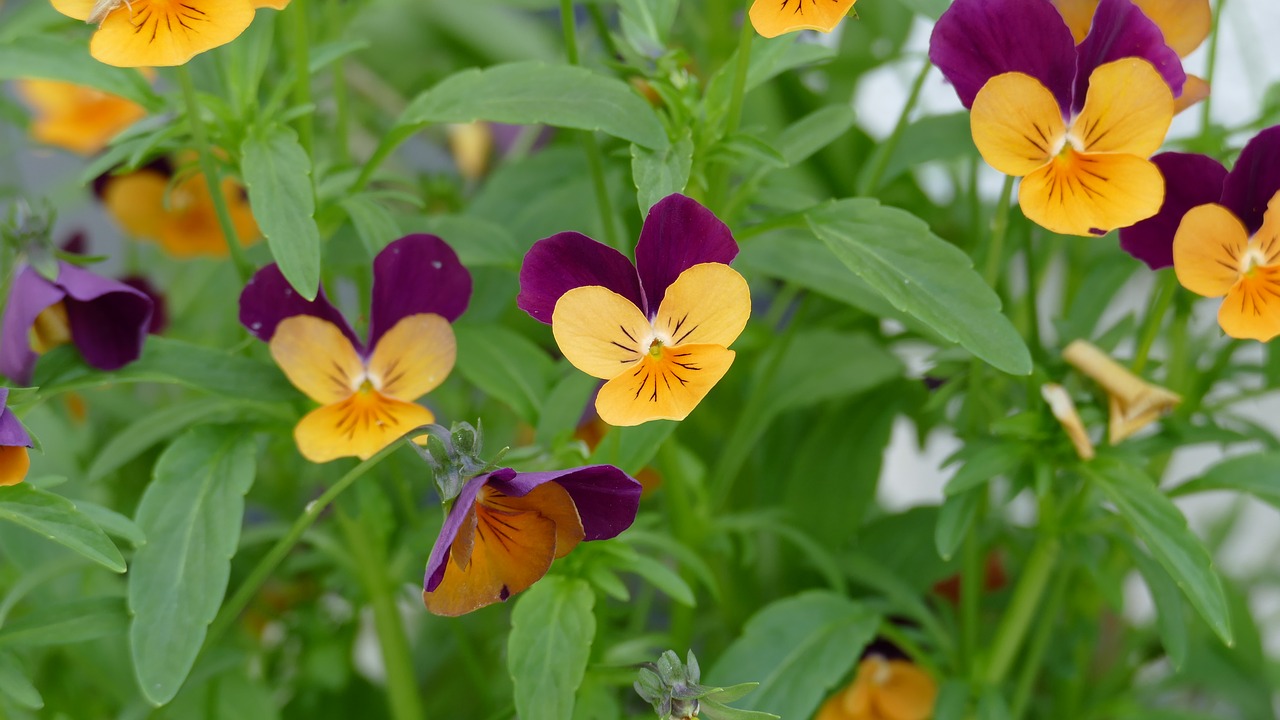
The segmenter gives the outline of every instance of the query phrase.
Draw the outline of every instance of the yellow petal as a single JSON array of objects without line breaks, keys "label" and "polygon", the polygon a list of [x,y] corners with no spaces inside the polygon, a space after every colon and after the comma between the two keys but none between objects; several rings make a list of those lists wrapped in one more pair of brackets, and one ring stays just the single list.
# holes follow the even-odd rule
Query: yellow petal
[{"label": "yellow petal", "polygon": [[492,131],[488,123],[479,121],[468,123],[451,124],[447,126],[448,143],[456,165],[461,175],[468,180],[477,180],[484,176],[493,153],[494,140]]},{"label": "yellow petal", "polygon": [[1179,282],[1190,291],[1206,297],[1219,297],[1225,295],[1239,279],[1241,272],[1241,261],[1248,245],[1248,232],[1240,220],[1226,208],[1216,204],[1208,204],[1193,208],[1184,215],[1176,232],[1173,244],[1174,267]]},{"label": "yellow petal", "polygon": [[1079,415],[1075,403],[1062,385],[1047,383],[1041,386],[1041,395],[1049,405],[1052,413],[1066,432],[1078,455],[1083,460],[1092,460],[1095,456],[1095,448]]},{"label": "yellow petal", "polygon": [[0,446],[0,486],[6,486],[15,485],[23,481],[28,472],[30,462],[27,448],[22,446]]},{"label": "yellow petal", "polygon": [[570,290],[557,301],[552,318],[553,334],[561,351],[569,362],[582,371],[597,378],[612,379],[635,363],[647,352],[652,334],[652,326],[637,307],[629,300],[601,286],[585,286]]},{"label": "yellow petal", "polygon": [[[229,253],[207,182],[202,174],[196,174],[187,178],[171,191],[168,198],[166,215],[159,237],[162,247],[173,256],[183,258],[199,256],[226,257]],[[249,209],[244,189],[231,178],[222,178],[222,193],[225,200],[241,245],[250,245],[259,235],[259,229]]]},{"label": "yellow petal", "polygon": [[1208,36],[1212,23],[1212,14],[1208,0],[1134,0],[1135,4],[1161,29],[1166,43],[1181,57],[1185,57],[1193,52]]},{"label": "yellow petal", "polygon": [[415,400],[439,386],[449,374],[454,365],[456,357],[456,343],[454,334],[448,321],[436,314],[415,314],[402,319],[380,338],[368,362],[368,376],[378,390],[385,395],[408,401]]},{"label": "yellow petal", "polygon": [[1164,180],[1158,168],[1148,160],[1127,154],[1081,154],[1068,149],[1049,164],[1024,178],[1019,191],[1019,201],[1025,216],[1054,233],[1097,237],[1117,228],[1126,227],[1156,214],[1164,200]]},{"label": "yellow petal", "polygon": [[568,492],[556,482],[548,482],[538,486],[522,497],[508,496],[488,486],[482,488],[479,502],[492,511],[513,514],[527,512],[539,514],[555,523],[556,529],[555,544],[555,558],[564,557],[584,539],[585,533],[577,508]]},{"label": "yellow petal", "polygon": [[752,24],[757,33],[767,38],[771,38],[789,32],[805,29],[829,32],[850,12],[857,0],[755,0],[750,9],[749,16]]},{"label": "yellow petal", "polygon": [[911,663],[903,660],[889,660],[887,664],[887,676],[878,686],[875,696],[875,704],[879,711],[879,716],[891,720],[928,720],[932,717],[938,692],[937,684],[932,677]]},{"label": "yellow petal", "polygon": [[69,320],[65,303],[58,302],[47,307],[37,315],[29,333],[31,347],[34,352],[42,354],[47,352],[55,347],[71,342],[72,338]]},{"label": "yellow petal", "polygon": [[414,428],[434,422],[434,415],[422,406],[390,398],[372,390],[357,392],[340,402],[323,406],[306,415],[295,428],[295,440],[302,455],[312,462],[320,463],[343,457],[355,456],[363,460],[372,456]]},{"label": "yellow petal", "polygon": [[660,347],[658,357],[646,352],[643,359],[604,385],[597,396],[596,409],[602,420],[614,426],[630,426],[657,419],[683,420],[729,369],[735,356],[734,352],[717,345],[685,345],[676,347]]},{"label": "yellow petal", "polygon": [[279,324],[269,344],[272,356],[291,382],[311,399],[326,405],[344,401],[359,389],[364,380],[364,364],[351,343],[339,328],[331,323],[309,315],[288,317]]},{"label": "yellow petal", "polygon": [[687,344],[709,344],[727,347],[737,339],[750,317],[751,303],[749,288],[745,280],[738,272],[727,265],[719,263],[702,263],[691,267],[682,272],[667,290],[652,326],[665,344],[676,346]]},{"label": "yellow petal", "polygon": [[1147,382],[1092,344],[1082,340],[1075,340],[1064,349],[1063,356],[1067,362],[1098,383],[1107,392],[1110,413],[1109,442],[1114,445],[1127,438],[1174,409],[1181,403],[1181,396],[1165,388]]},{"label": "yellow petal", "polygon": [[144,169],[109,179],[103,192],[103,202],[108,212],[119,225],[130,235],[138,238],[159,239],[166,219],[165,199],[169,181],[163,173]]},{"label": "yellow petal", "polygon": [[974,142],[986,162],[998,171],[1014,176],[1025,176],[1046,164],[1060,148],[1065,134],[1065,125],[1060,107],[1051,92],[1038,80],[1022,73],[1006,73],[990,79],[978,93],[971,108],[971,126]]},{"label": "yellow petal", "polygon": [[1211,90],[1209,83],[1197,76],[1188,74],[1184,84],[1182,94],[1175,98],[1175,114],[1179,113],[1209,97]]},{"label": "yellow petal", "polygon": [[107,16],[91,40],[90,49],[92,56],[105,64],[123,67],[158,67],[182,65],[198,54],[233,41],[248,27],[254,17],[254,7],[249,0],[131,0],[131,7],[122,4]]},{"label": "yellow petal", "polygon": [[1070,29],[1076,44],[1081,43],[1089,33],[1093,18],[1100,0],[1051,0]]},{"label": "yellow petal", "polygon": [[1227,335],[1239,339],[1251,339],[1266,343],[1280,334],[1280,267],[1256,267],[1251,273],[1244,276],[1229,290],[1220,308],[1218,316],[1219,324]]},{"label": "yellow petal", "polygon": [[51,0],[54,9],[66,16],[83,21],[87,21],[96,4],[96,0]]},{"label": "yellow petal", "polygon": [[23,80],[18,83],[19,94],[36,111],[30,130],[35,141],[83,154],[98,153],[119,133],[146,115],[145,109],[132,101],[91,88],[64,82],[44,80]]},{"label": "yellow petal", "polygon": [[290,4],[290,0],[251,0],[252,4],[255,9],[269,9],[279,11],[284,9]]},{"label": "yellow petal", "polygon": [[1137,58],[1125,58],[1099,67],[1092,73],[1084,106],[1072,126],[1070,135],[1079,150],[1088,153],[1124,153],[1146,158],[1157,151],[1163,142],[1174,115],[1173,95],[1163,78],[1148,61]]}]

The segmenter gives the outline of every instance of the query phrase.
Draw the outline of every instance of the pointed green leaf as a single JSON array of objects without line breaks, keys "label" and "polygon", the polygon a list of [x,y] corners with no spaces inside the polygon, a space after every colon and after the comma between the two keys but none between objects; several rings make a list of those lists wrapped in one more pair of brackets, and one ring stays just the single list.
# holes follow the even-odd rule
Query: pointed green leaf
[{"label": "pointed green leaf", "polygon": [[312,178],[311,160],[291,128],[277,126],[265,132],[251,133],[241,145],[241,170],[256,220],[283,275],[302,297],[312,301],[318,293],[320,281],[321,239],[315,219],[315,194]]},{"label": "pointed green leaf", "polygon": [[595,598],[589,585],[583,580],[552,576],[541,580],[519,598],[512,613],[512,627],[508,640],[508,669],[513,680],[516,714],[523,720],[560,720],[573,717],[576,691],[582,682],[596,630],[593,610]]},{"label": "pointed green leaf", "polygon": [[122,555],[103,530],[69,500],[53,493],[24,483],[0,488],[0,518],[13,522],[56,542],[117,573],[125,573],[126,567]]}]

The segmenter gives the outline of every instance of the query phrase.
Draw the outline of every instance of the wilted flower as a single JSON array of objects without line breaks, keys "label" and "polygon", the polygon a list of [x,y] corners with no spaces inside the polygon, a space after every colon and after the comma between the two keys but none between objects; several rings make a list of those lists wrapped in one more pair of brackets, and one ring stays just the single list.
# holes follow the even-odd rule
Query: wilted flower
[{"label": "wilted flower", "polygon": [[844,689],[827,700],[816,715],[815,720],[927,720],[933,716],[938,690],[934,679],[909,661],[871,655],[860,661],[854,681]]},{"label": "wilted flower", "polygon": [[375,259],[372,310],[368,344],[361,343],[350,326],[321,290],[313,302],[298,296],[274,263],[258,271],[240,295],[240,321],[253,335],[270,344],[271,354],[293,384],[322,406],[301,419],[294,433],[301,455],[316,463],[347,456],[370,457],[413,428],[433,422],[433,412],[413,402],[442,383],[453,368],[457,347],[450,323],[465,311],[471,294],[471,277],[450,247],[436,235],[409,235],[386,246]]},{"label": "wilted flower", "polygon": [[1118,363],[1097,347],[1083,340],[1074,340],[1063,350],[1063,358],[1074,367],[1098,383],[1107,392],[1110,415],[1108,438],[1112,445],[1127,438],[1174,409],[1181,401],[1181,396],[1162,387],[1148,383]]},{"label": "wilted flower", "polygon": [[18,94],[34,111],[31,126],[31,136],[37,142],[62,148],[77,153],[87,155],[101,151],[112,138],[147,114],[145,109],[133,101],[89,87],[66,82],[38,79],[26,79],[16,82]]},{"label": "wilted flower", "polygon": [[1078,455],[1083,460],[1092,460],[1095,456],[1095,448],[1079,415],[1074,402],[1063,386],[1053,383],[1047,383],[1041,386],[1041,395],[1050,407],[1052,413],[1066,432]]},{"label": "wilted flower", "polygon": [[579,233],[565,232],[536,242],[524,259],[517,304],[535,319],[550,324],[561,351],[576,368],[607,381],[597,395],[596,408],[602,420],[613,425],[630,426],[657,419],[683,420],[728,370],[736,354],[727,348],[743,330],[750,314],[750,292],[742,276],[726,264],[737,255],[738,247],[726,225],[693,199],[676,194],[663,199],[648,212],[637,247],[634,267],[622,254]]},{"label": "wilted flower", "polygon": [[765,37],[770,38],[786,33],[806,29],[830,33],[852,9],[857,0],[755,0],[749,11],[750,20],[756,32]]},{"label": "wilted flower", "polygon": [[26,477],[30,462],[27,450],[32,446],[32,441],[28,433],[11,409],[6,406],[10,390],[6,387],[0,387],[0,487],[18,484]]}]

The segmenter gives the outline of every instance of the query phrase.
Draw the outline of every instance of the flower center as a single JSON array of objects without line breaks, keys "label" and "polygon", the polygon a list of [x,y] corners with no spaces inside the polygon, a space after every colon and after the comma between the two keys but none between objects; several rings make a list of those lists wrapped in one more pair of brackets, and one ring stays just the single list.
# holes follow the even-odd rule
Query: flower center
[{"label": "flower center", "polygon": [[1252,238],[1240,259],[1240,271],[1243,275],[1251,277],[1255,275],[1259,267],[1264,267],[1268,265],[1268,259],[1266,254],[1261,247],[1256,238]]},{"label": "flower center", "polygon": [[655,338],[651,342],[648,350],[648,354],[655,359],[660,358],[662,353],[663,343],[659,340]]},{"label": "flower center", "polygon": [[56,347],[71,341],[71,336],[68,316],[64,303],[58,302],[48,307],[37,316],[32,326],[29,337],[32,350],[38,354],[43,354]]}]

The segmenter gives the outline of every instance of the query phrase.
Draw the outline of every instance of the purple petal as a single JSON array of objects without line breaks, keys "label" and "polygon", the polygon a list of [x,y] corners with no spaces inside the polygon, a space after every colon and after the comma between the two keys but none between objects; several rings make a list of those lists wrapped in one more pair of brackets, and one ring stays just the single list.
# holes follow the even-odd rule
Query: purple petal
[{"label": "purple petal", "polygon": [[1074,37],[1058,11],[1048,0],[956,0],[940,18],[931,35],[929,57],[954,86],[964,106],[969,108],[980,89],[993,77],[1008,72],[1021,72],[1039,80],[1053,93],[1065,115],[1070,105],[1076,62]]},{"label": "purple petal", "polygon": [[15,277],[4,309],[3,320],[0,326],[0,373],[20,384],[28,383],[38,355],[30,348],[30,332],[39,314],[49,307],[63,300],[66,292],[41,276],[32,267],[24,266]]},{"label": "purple petal", "polygon": [[354,332],[338,310],[330,303],[321,287],[314,301],[309,301],[297,294],[275,264],[270,264],[258,271],[246,285],[239,298],[239,321],[249,332],[264,342],[270,341],[279,323],[287,318],[300,315],[310,315],[332,323],[339,328],[357,349],[363,348]]},{"label": "purple petal", "polygon": [[147,295],[119,281],[106,278],[68,263],[59,263],[60,270],[57,284],[66,291],[65,305],[72,339],[87,363],[96,368],[107,371],[116,370],[139,358],[150,326],[153,304]]},{"label": "purple petal", "polygon": [[1239,217],[1251,235],[1261,227],[1264,214],[1271,199],[1280,189],[1280,126],[1274,126],[1260,132],[1247,144],[1225,181],[1220,202]]},{"label": "purple petal", "polygon": [[565,293],[574,288],[586,286],[602,286],[627,298],[643,311],[644,302],[636,270],[629,260],[619,252],[582,234],[574,232],[563,232],[536,242],[525,256],[520,272],[520,290],[516,304],[536,320],[549,324],[557,301]]},{"label": "purple petal", "polygon": [[463,487],[450,510],[429,556],[424,579],[424,591],[433,592],[439,585],[443,578],[451,547],[468,513],[474,507],[479,490],[491,479],[513,479],[516,475],[514,470],[504,468],[470,479]]},{"label": "purple petal", "polygon": [[1176,98],[1181,95],[1186,76],[1177,53],[1165,43],[1163,35],[1159,27],[1129,0],[1100,0],[1089,34],[1078,47],[1072,113],[1078,113],[1084,106],[1091,73],[1101,65],[1128,57],[1138,57],[1148,61],[1161,73]]},{"label": "purple petal", "polygon": [[31,447],[32,443],[30,436],[12,411],[6,407],[9,391],[8,387],[0,387],[0,447],[24,446]]},{"label": "purple petal", "polygon": [[512,479],[494,479],[492,485],[499,491],[509,495],[522,496],[543,483],[553,481],[561,485],[568,493],[574,502],[584,527],[584,539],[589,541],[612,538],[631,526],[637,513],[642,488],[640,483],[616,467],[607,464],[558,471],[518,474]]},{"label": "purple petal", "polygon": [[1120,246],[1129,254],[1147,264],[1153,271],[1173,265],[1172,245],[1178,226],[1186,212],[1199,205],[1218,202],[1227,173],[1225,167],[1215,159],[1200,154],[1168,152],[1150,158],[1160,170],[1165,180],[1165,199],[1157,214],[1130,227],[1122,228],[1119,233]]},{"label": "purple petal", "polygon": [[645,220],[636,249],[636,265],[647,306],[644,310],[647,316],[657,312],[667,289],[684,270],[698,264],[711,262],[729,264],[738,254],[738,246],[727,226],[710,211],[691,198],[674,193],[664,198],[651,208]]},{"label": "purple petal", "polygon": [[466,309],[472,292],[471,276],[450,246],[436,235],[414,234],[395,240],[380,252],[374,262],[373,296],[371,314],[369,348],[373,348],[380,337],[402,319],[413,314],[434,313],[453,323]]},{"label": "purple petal", "polygon": [[148,329],[149,334],[160,334],[168,327],[167,303],[164,294],[146,278],[142,276],[131,275],[119,279],[122,283],[143,293],[152,301],[153,309]]}]

